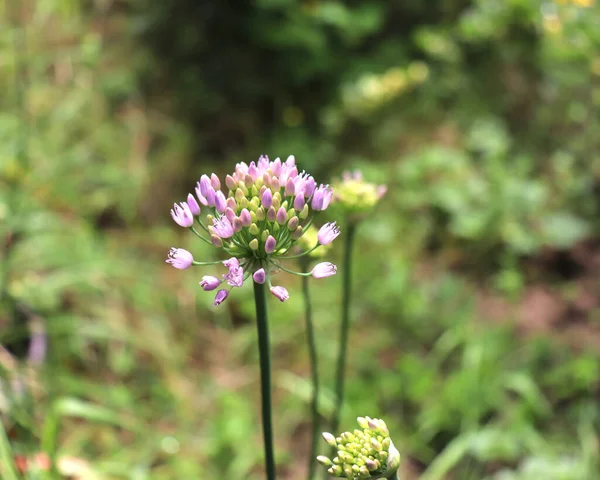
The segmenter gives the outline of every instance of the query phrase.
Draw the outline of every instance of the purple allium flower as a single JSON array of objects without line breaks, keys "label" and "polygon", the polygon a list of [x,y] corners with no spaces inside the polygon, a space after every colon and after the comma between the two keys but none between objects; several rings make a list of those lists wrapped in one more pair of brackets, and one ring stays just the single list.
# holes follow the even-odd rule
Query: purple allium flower
[{"label": "purple allium flower", "polygon": [[265,268],[260,268],[260,269],[253,273],[253,279],[256,283],[263,284],[264,284],[266,280],[266,273],[264,269]]},{"label": "purple allium flower", "polygon": [[304,208],[305,202],[304,194],[301,192],[296,195],[296,196],[294,200],[294,204],[293,205],[295,210],[300,211]]},{"label": "purple allium flower", "polygon": [[267,254],[271,254],[275,250],[277,243],[275,238],[271,235],[269,235],[265,242],[265,251]]},{"label": "purple allium flower", "polygon": [[216,277],[212,276],[203,276],[201,281],[199,283],[202,288],[206,291],[210,291],[215,289],[220,285],[222,281]]},{"label": "purple allium flower", "polygon": [[313,277],[319,279],[328,277],[336,274],[338,268],[334,264],[327,262],[322,262],[314,266],[311,273]]},{"label": "purple allium flower", "polygon": [[288,196],[292,196],[296,194],[294,179],[292,178],[288,178],[288,179],[285,186],[285,195]]},{"label": "purple allium flower", "polygon": [[207,187],[207,193],[206,197],[207,201],[207,205],[210,207],[214,207],[215,206],[216,196],[216,192],[212,186]]},{"label": "purple allium flower", "polygon": [[220,190],[221,185],[220,181],[218,177],[215,173],[212,173],[210,179],[211,185],[216,191]]},{"label": "purple allium flower", "polygon": [[206,198],[208,195],[208,190],[211,186],[210,178],[206,175],[202,175],[199,183],[200,183],[199,187],[201,195]]},{"label": "purple allium flower", "polygon": [[240,213],[239,217],[244,227],[248,227],[252,224],[252,219],[250,213],[245,207]]},{"label": "purple allium flower", "polygon": [[336,221],[335,222],[329,223],[323,225],[319,230],[317,235],[319,244],[323,245],[327,245],[331,243],[334,239],[338,237],[340,233],[340,228],[336,225]]},{"label": "purple allium flower", "polygon": [[189,268],[192,264],[194,260],[192,255],[188,250],[172,247],[169,252],[166,262],[170,264],[174,267],[178,269],[185,269]]},{"label": "purple allium flower", "polygon": [[[200,284],[204,290],[216,290],[222,284],[228,284],[228,288],[218,292],[214,304],[219,304],[226,298],[231,287],[240,287],[252,271],[254,281],[269,283],[270,269],[275,271],[283,267],[279,264],[293,248],[313,221],[314,211],[325,210],[331,201],[332,189],[327,185],[318,185],[312,176],[304,171],[299,174],[293,154],[283,162],[278,158],[271,162],[267,156],[262,156],[255,162],[239,162],[232,173],[226,176],[223,182],[213,173],[201,176],[195,187],[196,198],[190,194],[186,202],[174,205],[171,215],[180,226],[191,227],[197,219],[202,231],[206,233],[205,240],[216,247],[221,248],[231,257],[223,263],[227,270],[225,274],[216,277],[205,276]],[[319,246],[330,244],[339,233],[334,223],[323,227],[318,236]],[[185,269],[190,264],[204,265],[184,253],[179,254],[174,252],[168,262]],[[270,290],[282,301],[288,298],[287,289],[276,286]],[[332,268],[325,269],[317,266],[311,274],[318,277],[332,275]],[[301,254],[313,252],[314,248],[306,248]],[[195,234],[202,236],[198,231],[194,230]]]},{"label": "purple allium flower", "polygon": [[333,191],[329,185],[320,185],[314,192],[311,206],[314,210],[319,211],[326,210],[329,205],[332,197]]},{"label": "purple allium flower", "polygon": [[192,226],[194,222],[194,218],[189,206],[186,202],[181,202],[179,205],[174,203],[174,207],[171,211],[171,215],[173,219],[176,223],[182,227],[188,228]]},{"label": "purple allium flower", "polygon": [[220,289],[217,293],[214,300],[213,305],[216,306],[220,305],[227,297],[229,295],[229,291],[225,289]]},{"label": "purple allium flower", "polygon": [[215,197],[215,207],[218,213],[223,214],[225,211],[227,207],[226,199],[222,191],[220,191],[220,190],[216,192]]},{"label": "purple allium flower", "polygon": [[234,233],[234,229],[230,221],[225,216],[221,216],[221,217],[213,219],[213,227],[216,235],[222,239],[232,237]]},{"label": "purple allium flower", "polygon": [[233,257],[228,260],[222,262],[228,268],[229,272],[222,277],[226,280],[230,286],[241,287],[243,283],[244,279],[244,270],[240,265],[238,259]]},{"label": "purple allium flower", "polygon": [[275,286],[270,288],[270,292],[277,298],[282,302],[286,301],[289,297],[289,293],[288,292],[284,287],[280,286]]},{"label": "purple allium flower", "polygon": [[266,189],[262,195],[262,203],[263,207],[267,208],[271,207],[272,203],[272,193],[270,189]]},{"label": "purple allium flower", "polygon": [[286,223],[287,219],[287,213],[284,207],[280,207],[276,215],[276,220],[280,225],[284,225]]},{"label": "purple allium flower", "polygon": [[208,204],[206,197],[202,195],[200,187],[200,182],[197,182],[196,188],[195,189],[196,195],[199,201],[199,203],[205,206]]},{"label": "purple allium flower", "polygon": [[200,215],[201,211],[201,209],[197,201],[194,196],[190,193],[187,198],[187,203],[190,209],[191,213],[195,216],[196,216]]}]

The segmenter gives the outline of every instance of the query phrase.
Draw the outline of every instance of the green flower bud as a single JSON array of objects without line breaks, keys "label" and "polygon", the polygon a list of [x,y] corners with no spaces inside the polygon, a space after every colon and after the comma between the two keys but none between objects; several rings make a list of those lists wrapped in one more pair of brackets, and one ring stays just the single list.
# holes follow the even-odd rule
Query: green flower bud
[{"label": "green flower bud", "polygon": [[292,216],[288,222],[287,227],[290,231],[293,231],[298,227],[299,223],[299,218],[296,216]]},{"label": "green flower bud", "polygon": [[[264,208],[262,207],[261,207],[257,209],[255,214],[254,215],[256,219],[256,220],[253,218],[253,222],[257,221],[255,220],[262,221],[264,221],[266,217]],[[255,212],[251,212],[251,216],[253,213]]]},{"label": "green flower bud", "polygon": [[267,239],[270,234],[269,230],[267,229],[268,230],[264,230],[261,235],[261,240],[263,243],[266,242]]},{"label": "green flower bud", "polygon": [[252,223],[249,228],[249,232],[253,235],[258,235],[259,233],[259,227],[254,223]]},{"label": "green flower bud", "polygon": [[303,220],[307,218],[309,214],[309,209],[308,204],[305,204],[303,208],[299,214],[298,213],[299,218]]},{"label": "green flower bud", "polygon": [[235,192],[235,199],[238,204],[245,198],[245,195],[242,189],[241,188],[237,188]]},{"label": "green flower bud", "polygon": [[256,238],[252,240],[249,243],[250,248],[255,251],[258,250],[259,246],[258,240]]}]

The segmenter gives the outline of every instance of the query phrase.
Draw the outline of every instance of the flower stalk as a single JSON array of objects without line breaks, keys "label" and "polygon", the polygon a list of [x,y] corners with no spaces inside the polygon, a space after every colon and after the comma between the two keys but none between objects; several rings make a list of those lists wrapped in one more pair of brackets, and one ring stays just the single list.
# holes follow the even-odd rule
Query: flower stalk
[{"label": "flower stalk", "polygon": [[270,345],[269,336],[265,284],[262,283],[254,282],[254,292],[256,311],[259,355],[261,382],[261,404],[263,431],[263,437],[265,457],[265,464],[267,480],[275,480],[275,466],[273,440],[271,389]]},{"label": "flower stalk", "polygon": [[345,382],[345,375],[347,359],[348,340],[350,324],[351,284],[352,274],[352,254],[356,229],[356,225],[352,223],[348,223],[346,232],[342,264],[342,313],[339,338],[340,338],[338,355],[336,364],[335,383],[335,406],[331,423],[331,427],[333,431],[337,431],[339,427],[341,412],[343,406]]},{"label": "flower stalk", "polygon": [[[311,411],[311,432],[310,451],[308,459],[308,480],[312,480],[315,473],[315,460],[317,448],[319,425],[320,421],[319,410],[319,386],[318,359],[315,334],[312,318],[312,306],[309,288],[309,278],[305,276],[302,279],[302,289],[305,311],[305,316],[306,336],[309,355],[312,387],[312,394],[310,407]],[[307,269],[308,259],[303,259],[299,262],[303,270]]]}]

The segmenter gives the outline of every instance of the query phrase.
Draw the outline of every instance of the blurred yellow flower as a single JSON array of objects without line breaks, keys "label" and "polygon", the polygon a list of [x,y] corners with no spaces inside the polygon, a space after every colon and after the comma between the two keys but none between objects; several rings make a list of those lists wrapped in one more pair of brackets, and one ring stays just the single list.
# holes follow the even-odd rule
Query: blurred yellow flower
[{"label": "blurred yellow flower", "polygon": [[560,19],[557,15],[553,14],[552,15],[548,15],[544,17],[543,22],[544,30],[551,34],[557,34],[561,32],[562,28],[562,23]]}]

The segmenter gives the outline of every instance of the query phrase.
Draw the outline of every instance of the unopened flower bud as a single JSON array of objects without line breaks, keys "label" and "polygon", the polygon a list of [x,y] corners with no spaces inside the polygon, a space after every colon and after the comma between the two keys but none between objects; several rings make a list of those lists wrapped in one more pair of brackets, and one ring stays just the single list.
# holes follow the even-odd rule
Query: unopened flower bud
[{"label": "unopened flower bud", "polygon": [[265,270],[262,268],[253,273],[253,279],[255,282],[260,284],[264,284],[266,280],[266,274]]},{"label": "unopened flower bud", "polygon": [[242,209],[242,210],[239,217],[244,227],[248,227],[252,224],[252,219],[250,213],[247,209]]},{"label": "unopened flower bud", "polygon": [[201,281],[199,283],[203,290],[208,291],[214,290],[215,289],[221,284],[221,280],[216,277],[212,276],[203,276]]},{"label": "unopened flower bud", "polygon": [[298,227],[299,223],[299,219],[297,216],[293,216],[288,222],[287,228],[291,231],[293,231]]},{"label": "unopened flower bud", "polygon": [[268,189],[263,193],[262,198],[262,203],[263,207],[267,208],[271,207],[273,198],[271,190]]},{"label": "unopened flower bud", "polygon": [[214,247],[221,248],[222,246],[222,240],[219,236],[215,235],[211,235],[210,240]]},{"label": "unopened flower bud", "polygon": [[276,220],[280,225],[284,225],[286,223],[287,219],[287,213],[284,207],[281,207],[277,212],[276,216]]},{"label": "unopened flower bud", "polygon": [[249,228],[249,232],[253,235],[258,235],[260,230],[259,231],[259,227],[254,223],[252,223]]},{"label": "unopened flower bud", "polygon": [[231,191],[235,190],[237,186],[237,184],[231,175],[228,174],[226,177],[225,181],[227,188]]},{"label": "unopened flower bud", "polygon": [[276,247],[276,240],[273,236],[269,235],[265,242],[265,252],[268,254],[272,254]]},{"label": "unopened flower bud", "polygon": [[220,305],[227,297],[229,293],[229,291],[225,289],[223,289],[218,291],[214,300],[213,305],[216,306]]},{"label": "unopened flower bud", "polygon": [[249,242],[249,247],[253,250],[255,251],[258,250],[259,246],[258,240],[255,238]]},{"label": "unopened flower bud", "polygon": [[303,229],[302,226],[298,226],[294,232],[292,232],[292,239],[296,240],[300,238],[301,237],[303,233]]},{"label": "unopened flower bud", "polygon": [[270,292],[277,298],[282,302],[286,301],[289,297],[289,293],[288,292],[284,287],[280,286],[275,286],[270,288]]},{"label": "unopened flower bud", "polygon": [[272,206],[268,209],[267,214],[267,220],[271,222],[274,222],[276,219],[277,213],[274,207]]},{"label": "unopened flower bud", "polygon": [[200,205],[198,203],[196,199],[192,194],[188,194],[187,201],[187,203],[190,209],[191,213],[195,216],[200,215],[201,211]]}]

